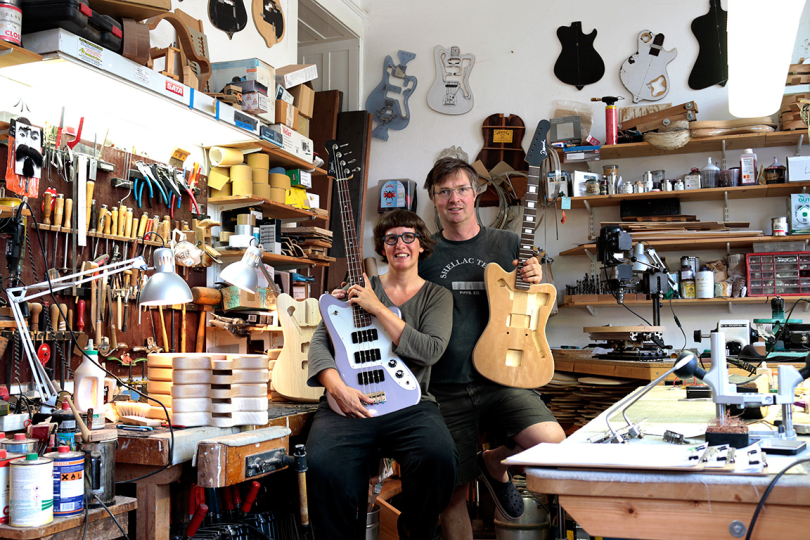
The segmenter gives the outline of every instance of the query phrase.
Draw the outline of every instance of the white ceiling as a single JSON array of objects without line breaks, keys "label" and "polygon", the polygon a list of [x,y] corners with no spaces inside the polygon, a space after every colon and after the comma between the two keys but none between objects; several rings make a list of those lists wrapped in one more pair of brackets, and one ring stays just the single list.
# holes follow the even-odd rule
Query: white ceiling
[{"label": "white ceiling", "polygon": [[358,37],[315,0],[299,0],[298,11],[298,43],[299,47],[321,43],[325,43]]}]

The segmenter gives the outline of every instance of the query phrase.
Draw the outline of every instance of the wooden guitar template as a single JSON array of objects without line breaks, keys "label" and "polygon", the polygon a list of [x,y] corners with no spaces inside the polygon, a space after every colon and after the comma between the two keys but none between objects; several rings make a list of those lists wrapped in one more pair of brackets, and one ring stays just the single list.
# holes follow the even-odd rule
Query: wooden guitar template
[{"label": "wooden guitar template", "polygon": [[150,18],[146,22],[150,30],[154,30],[163,19],[169,22],[175,29],[180,46],[182,63],[190,62],[194,69],[198,83],[198,90],[205,91],[212,71],[208,48],[207,38],[203,32],[203,24],[201,20],[196,19],[179,9]]},{"label": "wooden guitar template", "polygon": [[[472,355],[474,367],[484,377],[502,385],[521,388],[538,388],[548,383],[554,372],[554,362],[545,334],[546,323],[556,302],[556,288],[551,284],[532,284],[524,281],[517,269],[507,272],[494,262],[485,267],[484,277],[490,312],[488,324],[478,341]],[[547,120],[541,120],[537,127],[526,159],[529,165],[528,186],[523,205],[523,222],[521,228],[518,268],[522,267],[524,261],[534,256],[533,247],[537,217],[538,201],[540,197],[540,167],[543,161],[548,158],[548,144],[546,138],[551,125]]]},{"label": "wooden guitar template", "polygon": [[469,53],[462,55],[458,46],[452,46],[449,51],[441,46],[436,46],[434,50],[436,77],[427,97],[428,105],[437,112],[450,115],[458,115],[468,113],[473,108],[473,96],[469,84],[469,76],[475,62],[475,56]]},{"label": "wooden guitar template", "polygon": [[573,85],[580,91],[586,84],[592,84],[600,80],[604,74],[605,68],[604,62],[593,46],[597,33],[596,28],[589,34],[583,34],[581,21],[575,21],[568,27],[562,26],[557,29],[557,35],[563,48],[554,66],[554,72],[558,79],[567,84]]},{"label": "wooden guitar template", "polygon": [[319,387],[311,387],[307,385],[308,373],[307,357],[313,333],[321,319],[317,299],[309,298],[302,301],[296,300],[287,294],[280,294],[277,299],[277,311],[284,335],[284,344],[273,369],[272,383],[275,390],[286,399],[298,402],[317,402],[323,394],[323,389]]},{"label": "wooden guitar template", "polygon": [[709,0],[710,7],[708,13],[694,19],[691,25],[692,31],[699,43],[699,53],[689,77],[688,83],[690,88],[697,90],[709,87],[716,84],[724,87],[728,79],[727,28],[727,12],[722,9],[720,0]]},{"label": "wooden guitar template", "polygon": [[638,37],[638,51],[623,62],[620,72],[620,77],[623,84],[633,95],[633,102],[637,103],[642,100],[657,101],[662,99],[669,93],[670,79],[666,70],[667,66],[677,55],[677,49],[664,50],[663,45],[665,37],[662,33],[655,34],[648,30],[643,30]]},{"label": "wooden guitar template", "polygon": [[417,86],[417,78],[406,74],[407,63],[415,58],[415,54],[400,50],[398,54],[399,64],[395,65],[391,56],[386,56],[383,65],[383,74],[381,82],[369,95],[366,102],[366,110],[372,115],[377,126],[372,132],[372,137],[380,140],[388,141],[388,129],[401,130],[408,126],[410,117],[408,100]]},{"label": "wooden guitar template", "polygon": [[234,33],[241,31],[247,26],[247,12],[242,0],[209,0],[208,5],[208,13],[209,19],[213,26],[227,34],[231,40]]},{"label": "wooden guitar template", "polygon": [[282,40],[285,34],[286,28],[284,13],[279,2],[272,0],[252,0],[252,17],[257,30],[264,40],[268,49]]}]

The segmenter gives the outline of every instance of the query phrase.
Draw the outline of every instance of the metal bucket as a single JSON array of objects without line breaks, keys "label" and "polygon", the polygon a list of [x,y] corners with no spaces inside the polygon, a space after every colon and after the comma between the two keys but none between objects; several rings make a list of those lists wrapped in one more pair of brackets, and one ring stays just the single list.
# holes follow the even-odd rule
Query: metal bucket
[{"label": "metal bucket", "polygon": [[525,479],[514,478],[513,481],[521,495],[524,503],[524,513],[517,521],[509,521],[504,518],[499,510],[495,510],[494,520],[496,540],[548,540],[552,538],[550,527],[549,515],[544,506],[539,503],[537,498],[525,488]]},{"label": "metal bucket", "polygon": [[367,513],[366,520],[367,518],[365,540],[379,540],[380,528],[380,506],[375,505],[371,511]]},{"label": "metal bucket", "polygon": [[[86,490],[86,502],[91,508],[101,506],[93,497],[94,494],[105,505],[113,504],[115,500],[115,455],[118,444],[117,438],[98,442],[83,442],[78,445],[80,451],[93,456],[85,459],[84,473],[89,480],[92,488],[97,477],[98,479],[98,489]],[[100,463],[100,467],[96,468],[95,463]]]}]

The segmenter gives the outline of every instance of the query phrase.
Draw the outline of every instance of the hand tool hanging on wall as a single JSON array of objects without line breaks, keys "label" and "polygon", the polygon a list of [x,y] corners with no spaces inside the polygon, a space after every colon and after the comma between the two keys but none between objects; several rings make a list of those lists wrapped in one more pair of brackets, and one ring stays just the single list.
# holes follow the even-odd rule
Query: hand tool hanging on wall
[{"label": "hand tool hanging on wall", "polygon": [[69,246],[69,239],[71,226],[73,207],[73,199],[66,199],[64,205],[64,228],[66,228],[65,234],[64,255],[64,259],[62,267],[60,270],[64,273],[68,273],[69,269],[67,265]]}]

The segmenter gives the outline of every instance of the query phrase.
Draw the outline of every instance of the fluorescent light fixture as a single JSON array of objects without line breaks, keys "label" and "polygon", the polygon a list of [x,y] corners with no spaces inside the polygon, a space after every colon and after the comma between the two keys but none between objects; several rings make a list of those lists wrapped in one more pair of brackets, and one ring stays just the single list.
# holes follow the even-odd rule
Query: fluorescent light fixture
[{"label": "fluorescent light fixture", "polygon": [[169,248],[159,248],[154,251],[154,259],[155,273],[149,279],[141,292],[139,304],[147,306],[158,306],[188,303],[193,299],[191,291],[188,285],[180,276],[175,273],[175,261],[173,251]]},{"label": "fluorescent light fixture", "polygon": [[745,118],[771,115],[779,109],[785,90],[785,83],[790,64],[800,19],[806,0],[781,0],[774,2],[758,0],[729,0],[727,26],[728,39],[729,97],[729,111],[734,117]]},{"label": "fluorescent light fixture", "polygon": [[258,288],[258,276],[255,270],[260,269],[263,273],[268,282],[269,286],[272,287],[273,280],[262,263],[262,248],[252,246],[247,248],[241,260],[229,265],[220,273],[219,278],[223,281],[238,288],[250,293],[255,294]]}]

